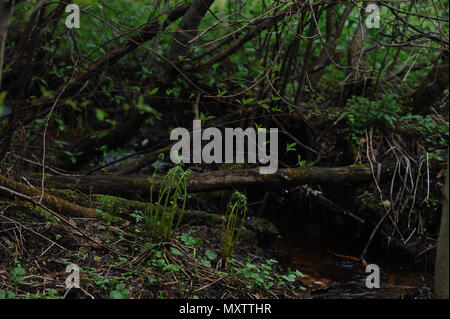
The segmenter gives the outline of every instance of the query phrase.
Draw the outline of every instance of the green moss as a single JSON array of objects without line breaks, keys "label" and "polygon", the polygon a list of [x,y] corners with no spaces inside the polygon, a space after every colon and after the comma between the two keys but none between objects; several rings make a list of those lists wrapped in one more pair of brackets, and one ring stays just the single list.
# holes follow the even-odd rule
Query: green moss
[{"label": "green moss", "polygon": [[92,195],[93,199],[97,205],[97,208],[109,214],[117,216],[122,215],[129,212],[133,207],[138,206],[145,208],[145,204],[139,202],[135,202],[118,197],[106,195]]},{"label": "green moss", "polygon": [[242,169],[251,168],[250,164],[246,163],[224,163],[220,166],[219,170],[227,170],[238,169]]},{"label": "green moss", "polygon": [[269,246],[277,237],[279,235],[279,231],[275,225],[269,221],[265,219],[261,218],[255,218],[250,220],[246,223],[246,227],[250,230],[256,235],[258,242],[259,246],[265,247]]},{"label": "green moss", "polygon": [[367,164],[364,164],[360,163],[362,164],[357,164],[349,165],[348,167],[351,173],[352,172],[353,172],[360,169],[364,169],[367,168]]},{"label": "green moss", "polygon": [[[118,197],[106,195],[99,195],[97,194],[92,196],[93,201],[97,204],[97,208],[109,215],[114,216],[119,216],[125,219],[131,219],[131,213],[138,211],[144,212],[150,210],[150,204],[142,202],[129,200]],[[223,221],[223,216],[216,214],[199,211],[185,210],[183,217],[183,223],[188,223],[191,225],[206,225],[212,227],[218,227],[222,225]]]},{"label": "green moss", "polygon": [[26,217],[29,211],[30,212],[39,217],[43,218],[53,224],[59,222],[59,219],[40,207],[27,202],[24,202],[16,201],[14,206],[18,208],[19,209],[21,213],[19,214],[25,217]]},{"label": "green moss", "polygon": [[289,168],[287,169],[286,170],[286,175],[290,178],[294,178],[299,177],[307,174],[306,173],[304,170],[303,170],[296,168]]},{"label": "green moss", "polygon": [[[91,207],[98,210],[99,214],[99,218],[105,221],[112,222],[119,222],[123,219],[119,217],[114,213],[114,207],[125,207],[125,202],[128,201],[118,197],[103,195],[94,195],[90,196],[76,192],[77,191],[70,190],[50,189],[49,193],[59,198],[80,206],[85,207]],[[122,205],[118,205],[119,200],[123,201]]]},{"label": "green moss", "polygon": [[276,228],[274,224],[267,220],[262,218],[254,218],[247,222],[248,225],[250,229],[254,231],[257,235],[261,234],[273,236],[277,236],[279,234],[279,230]]},{"label": "green moss", "polygon": [[225,190],[223,191],[208,192],[200,193],[196,193],[191,196],[197,200],[202,201],[208,203],[217,203],[215,202],[221,203],[227,198],[231,197],[233,191],[229,190]]},{"label": "green moss", "polygon": [[187,223],[191,225],[205,225],[211,227],[221,227],[224,221],[224,217],[221,215],[216,214],[212,213],[208,213],[203,211],[192,211],[188,210],[184,212],[183,219],[183,223]]},{"label": "green moss", "polygon": [[[107,195],[95,194],[88,196],[69,190],[58,190],[52,189],[51,192],[54,195],[74,203],[87,207],[91,207],[102,212],[98,215],[101,219],[110,222],[119,222],[125,219],[135,221],[131,214],[137,211],[144,212],[150,210],[150,204],[143,202],[130,200],[119,197]],[[182,223],[192,225],[204,225],[216,228],[222,227],[224,220],[224,216],[217,214],[201,211],[185,210]],[[247,232],[249,237],[256,235],[259,240],[264,237],[271,238],[279,231],[269,222],[260,218],[256,218],[251,221]],[[208,197],[210,194],[211,198],[202,198],[205,200],[209,200],[213,199],[218,200],[222,198],[224,192],[214,192],[216,193],[201,194]],[[54,217],[44,210],[36,208],[44,216],[49,219]]]},{"label": "green moss", "polygon": [[87,207],[89,207],[89,199],[87,195],[82,194],[75,192],[77,191],[70,190],[52,189],[48,191],[50,194],[75,204]]},{"label": "green moss", "polygon": [[97,210],[103,211],[102,215],[104,220],[111,222],[115,222],[119,221],[123,219],[129,219],[131,213],[135,212],[136,210],[143,211],[149,208],[149,205],[141,202],[128,200],[123,198],[107,195],[96,194],[92,196],[92,200]]}]

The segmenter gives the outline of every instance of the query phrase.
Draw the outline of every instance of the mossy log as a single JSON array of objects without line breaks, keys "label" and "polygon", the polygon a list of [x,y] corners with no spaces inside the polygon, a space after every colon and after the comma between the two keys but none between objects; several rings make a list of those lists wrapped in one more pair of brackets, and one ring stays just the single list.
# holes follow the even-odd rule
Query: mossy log
[{"label": "mossy log", "polygon": [[[52,210],[59,214],[71,217],[96,218],[100,217],[98,212],[94,209],[81,206],[72,203],[68,201],[49,194],[44,192],[41,203]],[[10,190],[32,198],[37,201],[39,201],[41,197],[41,188],[33,187],[17,182],[4,176],[0,175],[0,190],[0,194],[12,199],[15,195],[7,190]]]},{"label": "mossy log", "polygon": [[[354,165],[342,167],[307,167],[280,169],[277,173],[270,175],[260,175],[258,169],[240,169],[220,171],[215,171],[193,174],[188,180],[188,192],[201,192],[228,189],[233,189],[239,187],[262,187],[266,188],[306,184],[348,184],[370,182],[376,176],[383,176],[392,172],[394,167],[391,163],[382,165],[373,165],[374,173],[369,165]],[[52,176],[48,175],[45,182],[55,188],[68,189],[76,189],[87,194],[92,193],[114,195],[130,199],[145,200],[149,198],[149,193],[152,177],[140,176],[93,175],[85,176]],[[156,178],[154,183],[157,190],[160,178]],[[36,178],[37,183],[40,178]]]},{"label": "mossy log", "polygon": [[[74,217],[89,218],[96,217],[111,221],[121,221],[128,220],[134,222],[136,217],[132,214],[139,212],[143,213],[151,209],[151,204],[147,202],[134,201],[114,196],[97,194],[84,195],[71,190],[48,189],[46,194],[44,195],[42,203],[47,207],[64,216]],[[255,245],[268,246],[278,235],[278,229],[270,222],[261,218],[255,218],[245,222],[246,230],[245,228],[240,239],[247,245]],[[224,215],[202,211],[190,210],[184,210],[182,220],[182,224],[187,224],[191,226],[206,226],[214,228],[219,228],[223,226],[225,219]],[[40,195],[40,189],[30,187],[14,181],[3,176],[0,176],[0,194],[12,198],[15,196],[2,187],[38,200]],[[181,211],[178,208],[175,213],[177,219]]]},{"label": "mossy log", "polygon": [[[151,204],[148,202],[143,202],[125,199],[120,197],[107,195],[95,194],[90,197],[90,205],[95,205],[93,206],[109,215],[119,217],[123,219],[134,220],[134,217],[130,215],[137,212],[143,212],[151,210]],[[224,220],[224,216],[203,211],[185,210],[183,213],[183,224],[198,225],[204,225],[212,227],[218,227],[222,225]],[[181,210],[177,210],[175,213],[177,218]]]},{"label": "mossy log", "polygon": [[[117,221],[127,219],[135,219],[130,215],[138,211],[144,212],[150,209],[150,203],[135,201],[113,196],[97,194],[84,195],[71,190],[47,189],[42,200],[42,204],[59,214],[70,217],[79,218],[100,218],[113,221]],[[188,223],[194,225],[204,225],[214,227],[222,225],[224,218],[220,215],[202,211],[184,210],[184,223]],[[38,202],[41,195],[41,189],[28,186],[0,175],[0,186],[13,191],[33,198]],[[14,194],[4,189],[0,188],[0,194],[9,198],[15,198]],[[176,214],[180,213],[177,210]]]}]

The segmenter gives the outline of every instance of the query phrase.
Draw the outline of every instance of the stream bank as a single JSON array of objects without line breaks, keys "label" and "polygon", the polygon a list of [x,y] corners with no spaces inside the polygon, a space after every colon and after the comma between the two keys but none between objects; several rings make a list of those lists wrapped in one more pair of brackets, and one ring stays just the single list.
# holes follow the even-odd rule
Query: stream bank
[{"label": "stream bank", "polygon": [[283,266],[294,270],[298,269],[314,278],[318,281],[327,283],[322,289],[318,289],[305,295],[304,298],[323,299],[345,299],[366,298],[387,299],[410,298],[431,298],[432,274],[426,272],[419,265],[406,264],[404,259],[386,249],[370,249],[367,259],[367,263],[379,265],[380,271],[380,288],[367,288],[365,284],[366,277],[370,274],[365,272],[365,266],[356,260],[360,255],[366,242],[360,239],[344,238],[340,236],[321,224],[318,220],[295,217],[285,214],[268,217],[279,228],[280,236],[275,241],[273,247],[273,253]]}]

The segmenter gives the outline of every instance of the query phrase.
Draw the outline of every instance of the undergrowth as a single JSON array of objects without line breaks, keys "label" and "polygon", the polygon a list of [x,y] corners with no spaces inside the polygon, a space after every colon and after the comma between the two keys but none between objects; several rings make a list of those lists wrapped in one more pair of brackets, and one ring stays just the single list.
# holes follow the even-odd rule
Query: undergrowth
[{"label": "undergrowth", "polygon": [[[192,171],[188,169],[186,171],[179,165],[176,166],[168,171],[159,184],[159,190],[157,199],[157,203],[153,203],[153,195],[155,182],[160,166],[160,164],[164,157],[160,156],[156,164],[150,191],[150,208],[144,218],[146,225],[149,229],[151,235],[158,239],[163,238],[167,239],[172,238],[181,223],[187,199],[187,178],[191,175]],[[177,221],[175,223],[175,217],[178,206],[178,200],[182,198],[182,202]]]}]

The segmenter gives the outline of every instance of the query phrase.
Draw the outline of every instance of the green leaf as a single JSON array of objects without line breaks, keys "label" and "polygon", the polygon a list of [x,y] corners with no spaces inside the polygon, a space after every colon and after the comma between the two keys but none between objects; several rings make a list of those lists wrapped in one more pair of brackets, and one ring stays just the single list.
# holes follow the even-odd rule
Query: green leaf
[{"label": "green leaf", "polygon": [[103,122],[107,115],[107,113],[106,112],[102,110],[97,108],[95,111],[96,111],[96,115],[97,119],[101,122]]},{"label": "green leaf", "polygon": [[211,260],[213,260],[217,258],[217,254],[214,252],[210,250],[207,250],[205,254],[206,254],[207,257]]},{"label": "green leaf", "polygon": [[180,271],[180,267],[177,265],[173,264],[169,264],[169,265],[164,266],[162,270],[164,271],[169,270],[167,271],[172,271],[179,272]]},{"label": "green leaf", "polygon": [[291,274],[287,275],[283,275],[282,278],[289,282],[293,282],[297,279],[296,278],[295,274]]},{"label": "green leaf", "polygon": [[121,283],[116,286],[116,290],[122,291],[122,290],[126,289],[126,288],[125,284]]},{"label": "green leaf", "polygon": [[14,299],[16,296],[14,292],[10,291],[0,290],[0,299]]},{"label": "green leaf", "polygon": [[5,91],[4,91],[0,93],[0,104],[1,106],[4,102],[7,92]]},{"label": "green leaf", "polygon": [[202,111],[200,115],[200,120],[203,122],[207,121],[211,119],[214,119],[215,117],[216,116],[211,116],[207,114],[204,114]]},{"label": "green leaf", "polygon": [[250,103],[254,101],[255,99],[253,98],[249,98],[245,99],[245,97],[242,101],[242,104],[245,105]]},{"label": "green leaf", "polygon": [[157,93],[159,90],[159,88],[158,87],[154,88],[150,93],[149,91],[149,95],[153,95]]},{"label": "green leaf", "polygon": [[212,266],[210,262],[206,259],[200,257],[199,259],[202,264],[207,267],[211,267]]},{"label": "green leaf", "polygon": [[222,91],[221,91],[219,88],[217,97],[219,98],[226,94],[228,91],[226,89]]},{"label": "green leaf", "polygon": [[170,250],[173,255],[183,256],[183,253],[179,250],[176,248],[172,247]]},{"label": "green leaf", "polygon": [[16,275],[24,275],[25,273],[25,269],[24,269],[20,267],[18,267],[14,268],[11,272],[11,274]]},{"label": "green leaf", "polygon": [[290,143],[292,144],[287,144],[286,147],[286,152],[291,151],[296,151],[295,146],[298,144],[296,143]]},{"label": "green leaf", "polygon": [[125,296],[119,291],[114,290],[110,292],[110,298],[113,299],[127,299],[126,296]]}]

